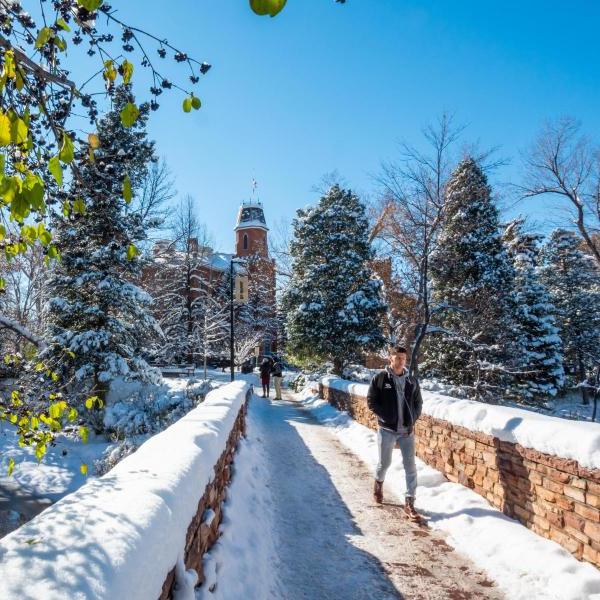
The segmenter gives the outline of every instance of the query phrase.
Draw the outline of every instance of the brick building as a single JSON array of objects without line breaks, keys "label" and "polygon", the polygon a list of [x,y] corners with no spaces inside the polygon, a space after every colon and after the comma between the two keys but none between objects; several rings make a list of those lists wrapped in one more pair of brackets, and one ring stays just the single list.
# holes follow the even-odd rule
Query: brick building
[{"label": "brick building", "polygon": [[[228,305],[229,297],[227,282],[232,267],[237,276],[235,298],[246,297],[248,301],[242,306],[236,302],[236,326],[238,333],[249,332],[259,347],[259,355],[269,355],[276,351],[277,341],[275,294],[275,261],[269,256],[268,233],[263,206],[258,200],[241,204],[238,212],[235,229],[235,254],[216,252],[209,246],[201,245],[196,237],[189,239],[182,245],[169,240],[158,240],[152,250],[152,260],[142,273],[142,285],[155,299],[154,308],[155,317],[161,325],[169,322],[169,306],[173,306],[173,295],[184,306],[191,307],[206,293],[219,296],[219,302]],[[198,362],[194,351],[186,357],[186,362]],[[188,326],[190,333],[197,325],[191,316]],[[187,314],[193,315],[194,311],[188,309]],[[223,317],[229,321],[228,312]]]}]

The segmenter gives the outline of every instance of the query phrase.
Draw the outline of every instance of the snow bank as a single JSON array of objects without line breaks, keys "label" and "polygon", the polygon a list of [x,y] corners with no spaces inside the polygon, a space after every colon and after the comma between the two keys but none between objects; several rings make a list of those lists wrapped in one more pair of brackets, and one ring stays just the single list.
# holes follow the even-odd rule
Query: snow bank
[{"label": "snow bank", "polygon": [[0,541],[0,597],[4,600],[65,600],[119,599],[146,600],[159,597],[163,583],[184,547],[188,527],[197,509],[198,501],[214,474],[214,466],[225,449],[228,437],[250,386],[247,382],[237,381],[210,393],[202,404],[166,430],[150,439],[103,477],[89,482],[42,513],[36,518]]},{"label": "snow bank", "polygon": [[[576,460],[583,467],[591,469],[600,468],[600,424],[588,422],[573,421],[545,415],[519,408],[487,404],[475,401],[453,398],[434,391],[423,390],[423,413],[437,419],[444,420],[472,431],[484,433],[508,442],[517,443],[524,447],[563,458]],[[366,397],[369,385],[347,381],[333,377],[325,377],[320,381],[328,387],[358,396]]]},{"label": "snow bank", "polygon": [[[429,519],[429,525],[448,534],[447,541],[485,571],[496,582],[510,600],[600,600],[600,572],[590,564],[580,562],[556,543],[541,537],[492,507],[473,491],[459,484],[448,482],[443,475],[417,458],[418,484],[416,505]],[[377,459],[376,433],[353,420],[345,413],[337,410],[307,389],[303,394],[301,402],[324,425],[332,427],[342,443],[374,470]],[[406,491],[403,465],[400,450],[394,450],[392,464],[386,476],[384,492],[402,498]],[[340,389],[343,383],[335,383],[336,389]]]}]

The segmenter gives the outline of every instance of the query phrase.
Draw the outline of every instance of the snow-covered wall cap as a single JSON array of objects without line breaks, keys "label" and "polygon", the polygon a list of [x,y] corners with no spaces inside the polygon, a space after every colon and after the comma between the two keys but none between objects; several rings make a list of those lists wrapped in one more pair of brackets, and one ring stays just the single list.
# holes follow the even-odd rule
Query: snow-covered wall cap
[{"label": "snow-covered wall cap", "polygon": [[[423,390],[423,413],[437,419],[444,420],[473,431],[490,435],[507,442],[517,443],[524,447],[562,458],[576,460],[583,468],[594,469],[600,468],[600,424],[588,422],[575,421],[540,414],[532,411],[511,407],[487,404],[475,401],[454,398],[430,391]],[[320,380],[324,385],[362,397],[367,397],[368,385],[344,380],[332,377],[325,377]]]},{"label": "snow-covered wall cap", "polygon": [[333,389],[346,392],[354,395],[366,398],[369,386],[368,384],[349,381],[333,376],[325,376],[321,379],[321,383]]},{"label": "snow-covered wall cap", "polygon": [[145,600],[158,598],[165,580],[185,546],[187,530],[206,486],[214,476],[214,467],[226,447],[227,441],[250,385],[244,381],[236,381],[209,393],[202,404],[170,427],[150,439],[101,478],[92,480],[44,511],[34,519],[0,541],[0,597],[4,600],[30,599],[59,600]]}]

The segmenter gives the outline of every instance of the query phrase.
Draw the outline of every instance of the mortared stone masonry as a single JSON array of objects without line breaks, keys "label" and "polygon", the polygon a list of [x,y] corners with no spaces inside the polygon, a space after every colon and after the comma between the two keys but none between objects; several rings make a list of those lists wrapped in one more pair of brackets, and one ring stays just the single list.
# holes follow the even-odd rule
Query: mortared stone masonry
[{"label": "mortared stone masonry", "polygon": [[[423,414],[415,426],[417,456],[422,460],[444,474],[449,480],[470,488],[486,499],[490,504],[521,523],[539,535],[557,542],[579,559],[600,566],[600,469],[591,470],[580,466],[577,461],[547,454],[458,426]],[[358,422],[373,429],[377,428],[377,420],[367,407],[367,398],[329,387],[321,383],[319,387],[319,396],[338,409],[346,411]]]}]

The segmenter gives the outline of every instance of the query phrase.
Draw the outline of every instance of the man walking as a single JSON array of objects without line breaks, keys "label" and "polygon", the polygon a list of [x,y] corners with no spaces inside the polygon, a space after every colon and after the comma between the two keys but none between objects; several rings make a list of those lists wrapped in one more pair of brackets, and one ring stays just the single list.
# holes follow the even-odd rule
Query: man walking
[{"label": "man walking", "polygon": [[273,365],[271,368],[271,373],[273,380],[276,394],[275,399],[278,400],[282,400],[282,393],[281,389],[282,377],[282,365],[278,358],[275,356]]},{"label": "man walking", "polygon": [[374,498],[377,503],[383,503],[383,483],[387,470],[391,463],[393,449],[397,442],[401,451],[406,481],[405,513],[412,520],[420,520],[414,505],[417,482],[417,472],[415,460],[415,445],[414,426],[421,413],[422,399],[418,379],[409,376],[406,368],[407,352],[401,345],[389,349],[389,365],[373,377],[369,389],[367,399],[369,408],[378,417],[378,447],[379,459],[375,474],[374,491]]}]

